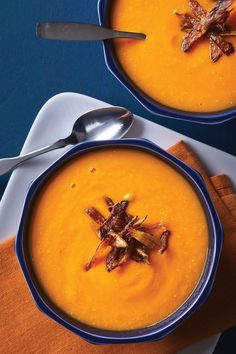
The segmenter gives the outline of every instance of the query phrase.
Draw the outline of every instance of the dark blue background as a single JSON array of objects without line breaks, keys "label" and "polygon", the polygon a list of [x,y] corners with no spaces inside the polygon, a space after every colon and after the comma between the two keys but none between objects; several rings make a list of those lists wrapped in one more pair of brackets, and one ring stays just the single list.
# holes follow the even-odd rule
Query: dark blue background
[{"label": "dark blue background", "polygon": [[[236,120],[217,126],[204,126],[169,120],[165,118],[153,116],[144,109],[116,80],[107,70],[104,62],[101,43],[89,43],[55,42],[38,40],[35,36],[35,26],[38,21],[51,20],[92,22],[98,23],[96,0],[0,0],[0,117],[1,121],[0,136],[0,157],[16,155],[20,150],[29,129],[39,109],[51,96],[64,91],[71,91],[83,93],[117,105],[123,105],[140,115],[233,154],[236,154]],[[0,197],[5,187],[8,176],[0,178]]]}]

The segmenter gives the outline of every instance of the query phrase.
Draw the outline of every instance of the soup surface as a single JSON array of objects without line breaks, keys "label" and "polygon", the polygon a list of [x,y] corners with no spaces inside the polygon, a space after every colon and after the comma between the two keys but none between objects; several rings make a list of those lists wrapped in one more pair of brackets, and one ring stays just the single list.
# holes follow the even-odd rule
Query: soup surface
[{"label": "soup surface", "polygon": [[[184,53],[181,48],[182,39],[185,33],[180,31],[180,19],[173,13],[176,9],[180,13],[190,12],[187,0],[113,0],[111,10],[111,26],[115,29],[147,33],[147,39],[143,41],[126,39],[119,39],[115,41],[115,52],[123,70],[136,86],[155,101],[170,107],[188,111],[205,112],[217,111],[236,106],[236,77],[235,73],[236,59],[236,53],[229,56],[222,56],[217,63],[212,63],[209,54],[209,41],[202,39],[188,52]],[[198,0],[205,9],[210,10],[216,3],[210,0]],[[230,16],[230,22],[231,28],[236,29],[236,10],[234,9]],[[236,37],[228,37],[229,41],[236,47]]]},{"label": "soup surface", "polygon": [[[198,198],[191,186],[177,171],[161,160],[150,154],[134,149],[111,148],[89,152],[67,163],[54,174],[39,193],[34,208],[29,229],[31,262],[38,281],[50,299],[69,315],[76,319],[93,326],[106,329],[131,329],[144,327],[159,321],[170,314],[182,304],[195,288],[204,267],[208,246],[208,228],[204,211]],[[167,250],[162,254],[155,251],[151,252],[150,265],[129,260],[121,266],[108,273],[105,266],[105,254],[88,272],[84,268],[100,241],[96,233],[97,226],[85,213],[86,207],[94,206],[107,217],[108,212],[104,202],[104,196],[109,196],[116,202],[122,200],[127,193],[132,193],[134,198],[128,207],[128,213],[142,217],[148,215],[147,223],[163,222],[171,232]]]}]

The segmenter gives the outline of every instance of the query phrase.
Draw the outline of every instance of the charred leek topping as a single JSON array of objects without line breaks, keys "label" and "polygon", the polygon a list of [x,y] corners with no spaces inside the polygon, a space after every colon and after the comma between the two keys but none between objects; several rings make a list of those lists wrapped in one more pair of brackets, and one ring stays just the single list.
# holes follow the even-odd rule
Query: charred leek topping
[{"label": "charred leek topping", "polygon": [[116,203],[109,197],[104,198],[110,214],[106,219],[98,210],[93,207],[86,209],[85,211],[99,227],[97,230],[97,234],[100,240],[99,244],[89,262],[84,268],[88,271],[93,267],[98,257],[102,255],[105,251],[107,252],[106,259],[106,268],[109,272],[128,261],[130,259],[139,262],[143,262],[150,264],[149,256],[152,249],[162,253],[167,249],[170,232],[162,223],[151,224],[146,224],[145,222],[147,217],[141,218],[128,214],[127,209],[129,202],[126,200]]},{"label": "charred leek topping", "polygon": [[173,11],[180,19],[180,24],[181,30],[187,32],[187,33],[182,42],[182,50],[186,52],[197,42],[203,37],[208,39],[210,43],[210,53],[211,61],[214,62],[218,61],[223,54],[228,56],[234,52],[234,46],[224,38],[227,36],[234,36],[236,32],[231,30],[226,22],[228,20],[231,10],[228,8],[233,4],[233,0],[218,0],[214,8],[209,12],[202,7],[197,0],[189,0],[189,5],[191,9],[191,13],[186,13],[182,14],[177,11]]}]

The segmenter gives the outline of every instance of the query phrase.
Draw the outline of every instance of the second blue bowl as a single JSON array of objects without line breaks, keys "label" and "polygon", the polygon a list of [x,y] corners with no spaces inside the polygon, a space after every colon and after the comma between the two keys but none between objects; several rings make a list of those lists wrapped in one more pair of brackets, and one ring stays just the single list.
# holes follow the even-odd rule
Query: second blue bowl
[{"label": "second blue bowl", "polygon": [[[174,119],[185,120],[190,122],[194,122],[206,124],[218,124],[232,119],[236,117],[236,108],[226,110],[217,112],[209,113],[204,113],[190,112],[174,109],[156,102],[146,95],[136,86],[133,83],[124,72],[119,63],[113,50],[112,41],[104,41],[103,43],[104,55],[107,67],[110,71],[142,105],[152,113],[159,115],[168,117]],[[98,0],[98,9],[99,21],[101,26],[110,27],[110,8],[112,1],[108,0]]]}]

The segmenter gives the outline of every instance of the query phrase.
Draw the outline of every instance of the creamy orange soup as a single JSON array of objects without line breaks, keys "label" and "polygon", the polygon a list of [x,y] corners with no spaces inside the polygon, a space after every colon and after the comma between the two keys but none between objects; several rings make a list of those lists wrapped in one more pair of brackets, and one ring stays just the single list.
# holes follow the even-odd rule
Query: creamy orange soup
[{"label": "creamy orange soup", "polygon": [[[208,247],[208,228],[205,215],[200,201],[191,186],[184,177],[166,163],[152,155],[135,149],[110,148],[87,153],[71,161],[58,170],[50,179],[40,192],[35,204],[29,229],[30,249],[30,257],[36,277],[49,298],[60,308],[72,317],[85,323],[99,328],[119,330],[145,327],[159,321],[169,315],[181,305],[193,291],[203,270]],[[104,196],[110,196],[115,201],[120,201],[128,193],[132,194],[134,199],[128,206],[128,212],[141,217],[148,215],[147,223],[163,222],[171,232],[168,248],[163,254],[155,251],[151,252],[150,265],[129,260],[122,266],[108,272],[105,266],[105,254],[95,264],[91,270],[86,271],[85,266],[99,243],[96,233],[97,225],[84,213],[87,207],[94,206],[107,217],[107,208],[104,203]]]},{"label": "creamy orange soup", "polygon": [[[154,100],[160,103],[171,107],[188,111],[207,112],[222,110],[236,106],[236,77],[235,73],[236,59],[236,52],[228,57],[224,56],[216,63],[211,62],[209,54],[209,40],[200,40],[188,53],[184,53],[181,48],[182,37],[186,34],[180,30],[180,20],[172,13],[176,10],[181,13],[190,12],[187,0],[113,0],[111,11],[111,25],[115,29],[147,33],[147,39],[143,41],[120,39],[115,41],[115,52],[120,63],[125,72],[135,85]],[[216,3],[212,0],[199,0],[200,4],[206,9],[210,10]],[[230,26],[236,30],[236,13],[235,8],[230,17]],[[236,37],[228,37],[229,41],[236,47]]]}]

